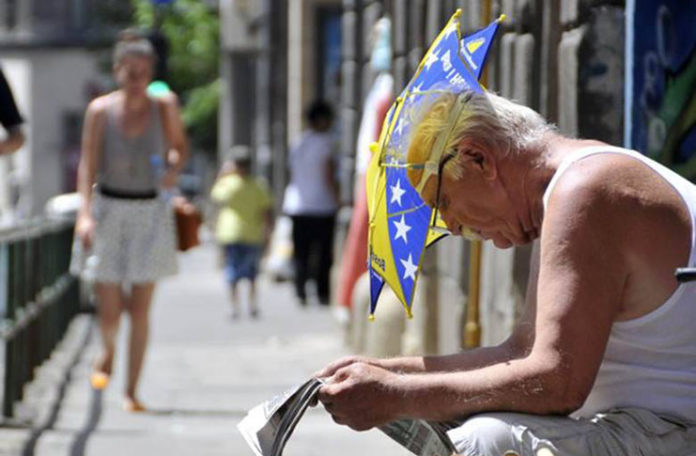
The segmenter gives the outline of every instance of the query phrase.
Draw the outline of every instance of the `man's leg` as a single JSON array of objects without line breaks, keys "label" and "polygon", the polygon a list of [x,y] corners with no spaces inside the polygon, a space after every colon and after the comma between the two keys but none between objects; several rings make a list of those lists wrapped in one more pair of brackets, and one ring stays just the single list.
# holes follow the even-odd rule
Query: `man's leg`
[{"label": "man's leg", "polygon": [[229,244],[224,246],[225,264],[225,277],[228,285],[231,308],[231,317],[234,319],[238,318],[239,314],[239,301],[238,290],[239,274],[240,248],[238,244]]},{"label": "man's leg", "polygon": [[593,419],[577,419],[555,416],[542,416],[514,413],[487,413],[473,416],[458,427],[447,433],[461,456],[573,456],[577,455],[596,456],[634,456],[638,454],[649,454],[653,456],[669,456],[679,454],[688,454],[687,449],[696,447],[696,428],[665,420],[644,409],[624,409],[596,415]]},{"label": "man's leg", "polygon": [[143,362],[149,334],[149,312],[155,284],[152,281],[147,283],[134,284],[132,288],[132,295],[130,304],[128,308],[130,319],[129,354],[128,363],[128,373],[125,397],[127,407],[129,401],[135,406],[139,405],[136,396],[136,392]]},{"label": "man's leg", "polygon": [[[113,283],[95,282],[95,289],[98,305],[98,319],[102,346],[102,350],[95,363],[95,371],[110,376],[115,352],[116,337],[119,326],[121,313],[123,309],[123,305],[120,284]],[[107,379],[103,378],[103,385],[100,384],[92,385],[99,388],[106,386]]]},{"label": "man's leg", "polygon": [[308,265],[311,242],[311,233],[314,227],[308,226],[307,217],[299,216],[292,216],[293,226],[293,255],[295,270],[295,276],[294,281],[297,297],[303,305],[306,303],[306,286],[308,270]]},{"label": "man's leg", "polygon": [[328,306],[330,298],[330,273],[333,262],[333,246],[335,223],[335,216],[325,217],[317,218],[317,231],[318,255],[317,288],[320,303]]}]

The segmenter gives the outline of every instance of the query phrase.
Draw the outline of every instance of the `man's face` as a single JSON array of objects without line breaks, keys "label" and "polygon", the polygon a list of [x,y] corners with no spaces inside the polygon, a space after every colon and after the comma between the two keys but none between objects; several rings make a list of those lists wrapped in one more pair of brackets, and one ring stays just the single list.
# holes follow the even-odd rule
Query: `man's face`
[{"label": "man's face", "polygon": [[153,63],[151,58],[140,56],[126,56],[114,67],[114,72],[115,78],[119,86],[128,93],[132,95],[145,95],[148,86],[152,79],[153,69]]},{"label": "man's face", "polygon": [[438,181],[438,176],[431,177],[423,193],[427,204],[432,207],[438,206],[439,213],[449,230],[455,235],[461,235],[467,228],[484,239],[491,240],[498,248],[506,248],[531,242],[534,236],[523,229],[515,208],[499,178],[491,178],[479,171],[478,164],[472,162],[464,165],[464,175],[456,181],[446,173],[441,173],[439,203],[436,198]]}]

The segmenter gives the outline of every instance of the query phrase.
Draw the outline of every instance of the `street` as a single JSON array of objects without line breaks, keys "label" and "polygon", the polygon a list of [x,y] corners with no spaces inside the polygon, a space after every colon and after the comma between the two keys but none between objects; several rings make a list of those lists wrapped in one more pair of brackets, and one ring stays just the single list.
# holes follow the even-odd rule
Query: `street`
[{"label": "street", "polygon": [[[258,320],[249,319],[245,307],[241,318],[233,321],[230,317],[222,272],[216,268],[217,256],[215,246],[208,244],[180,256],[180,275],[162,282],[156,293],[151,321],[151,337],[139,393],[149,411],[132,415],[121,410],[121,400],[124,383],[127,319],[123,319],[114,375],[108,388],[102,393],[91,391],[88,381],[91,363],[98,350],[98,335],[92,317],[81,315],[72,326],[66,339],[26,391],[25,402],[17,408],[32,420],[32,428],[20,425],[0,429],[0,455],[66,455],[253,455],[235,427],[249,408],[304,380],[324,364],[347,352],[342,344],[343,334],[328,310],[313,304],[302,310],[293,302],[290,284],[261,281],[259,297],[261,316]],[[297,427],[284,452],[286,456],[373,454],[387,456],[409,454],[377,430],[359,433],[335,424],[321,406],[308,411]]]}]

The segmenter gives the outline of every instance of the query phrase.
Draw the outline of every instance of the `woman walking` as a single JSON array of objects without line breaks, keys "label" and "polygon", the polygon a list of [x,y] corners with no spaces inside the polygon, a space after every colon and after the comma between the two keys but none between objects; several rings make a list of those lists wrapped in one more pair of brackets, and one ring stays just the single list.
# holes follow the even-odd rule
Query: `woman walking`
[{"label": "woman walking", "polygon": [[173,214],[167,201],[160,196],[161,191],[174,187],[188,154],[186,139],[175,96],[152,98],[147,94],[147,88],[152,79],[155,56],[152,46],[147,40],[128,38],[116,43],[113,56],[113,73],[119,89],[91,101],[86,111],[78,176],[78,188],[82,201],[76,224],[77,243],[73,260],[73,271],[80,272],[87,262],[94,272],[102,350],[96,361],[90,379],[92,386],[98,390],[106,387],[112,372],[116,338],[122,311],[130,317],[127,382],[124,397],[124,410],[139,411],[145,410],[136,393],[148,338],[150,305],[156,280],[177,272]]}]

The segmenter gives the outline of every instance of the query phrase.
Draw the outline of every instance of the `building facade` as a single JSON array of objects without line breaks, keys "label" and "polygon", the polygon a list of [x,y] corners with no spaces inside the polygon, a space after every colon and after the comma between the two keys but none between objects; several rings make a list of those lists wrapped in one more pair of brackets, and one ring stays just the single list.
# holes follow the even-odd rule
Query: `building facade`
[{"label": "building facade", "polygon": [[11,157],[0,158],[0,212],[5,223],[41,214],[48,199],[55,195],[74,190],[76,169],[79,156],[82,117],[87,103],[92,97],[108,86],[109,60],[108,51],[120,17],[126,22],[131,11],[115,0],[58,0],[49,2],[38,0],[1,0],[0,5],[0,63],[13,90],[25,122],[24,129],[27,139],[25,146]]},{"label": "building facade", "polygon": [[340,101],[341,26],[342,6],[340,0],[291,0],[282,2],[269,0],[220,0],[222,46],[221,75],[223,89],[221,94],[219,157],[223,158],[231,146],[239,144],[250,145],[255,152],[255,170],[271,180],[277,203],[281,201],[286,182],[286,158],[288,145],[304,127],[303,110],[310,101],[320,98],[326,99],[338,108]]}]

